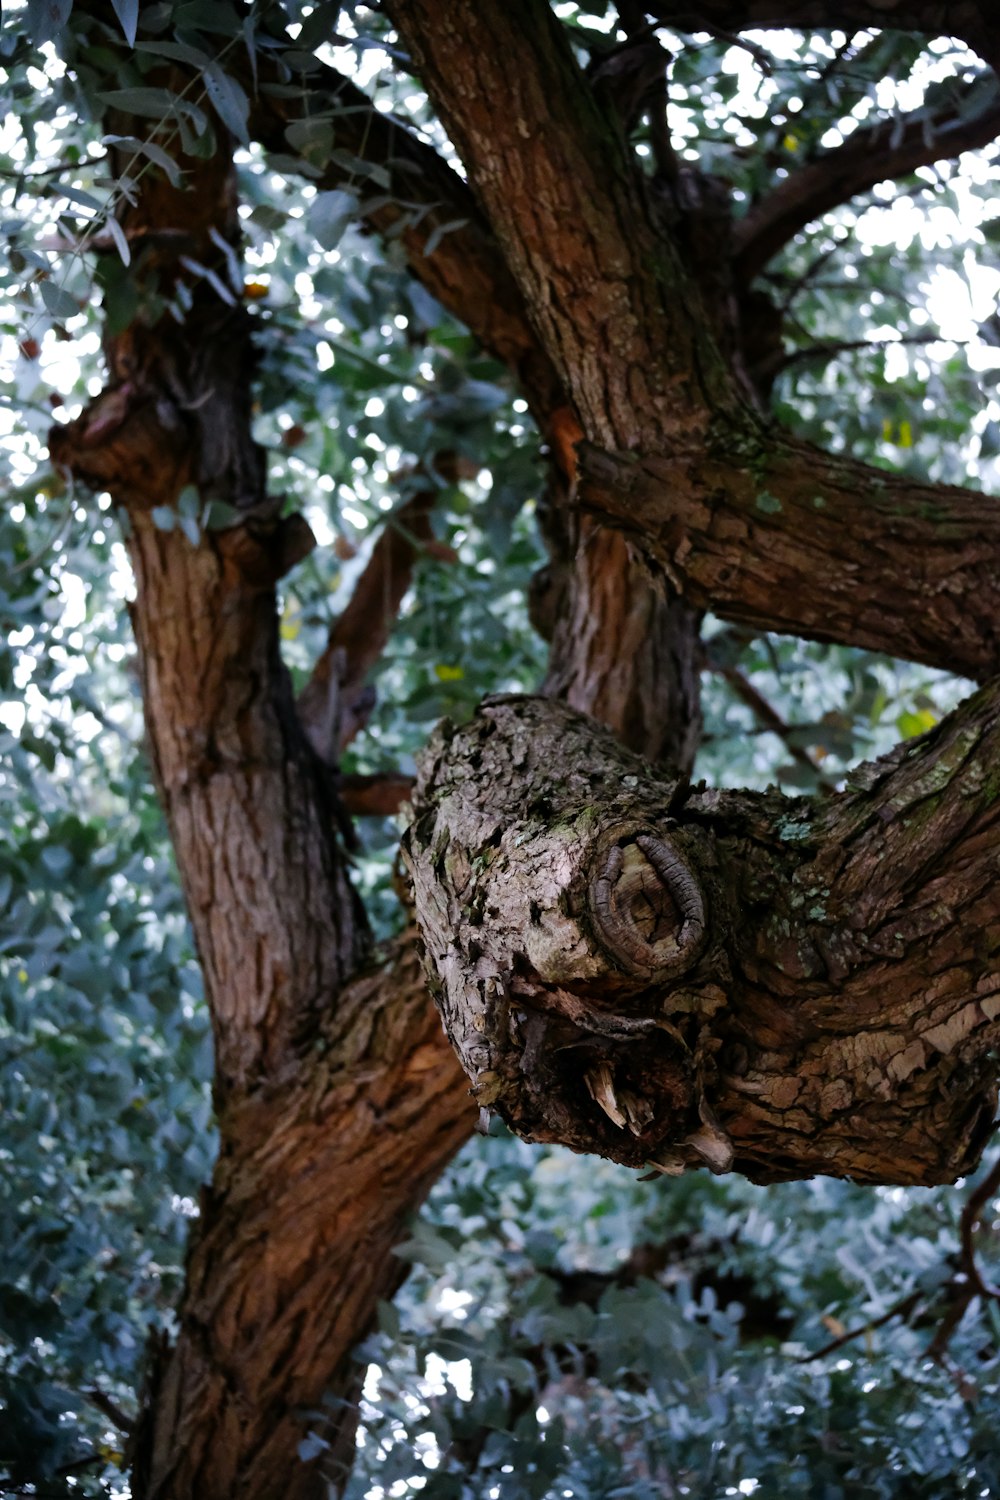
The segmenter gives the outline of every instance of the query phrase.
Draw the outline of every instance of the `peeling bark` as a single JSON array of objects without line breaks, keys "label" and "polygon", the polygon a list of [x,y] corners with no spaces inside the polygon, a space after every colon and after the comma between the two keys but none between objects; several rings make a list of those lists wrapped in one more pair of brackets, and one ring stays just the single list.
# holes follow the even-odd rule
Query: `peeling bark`
[{"label": "peeling bark", "polygon": [[853,775],[848,792],[816,802],[769,793],[694,791],[662,777],[588,720],[544,699],[490,699],[466,728],[441,727],[424,757],[405,845],[434,996],[480,1105],[498,1111],[519,1134],[672,1174],[702,1165],[767,1182],[821,1172],[862,1181],[928,1184],[953,1180],[973,1168],[990,1130],[997,1099],[992,1051],[1000,1037],[997,753],[1000,748],[1000,689],[994,684],[970,700],[933,733]]}]

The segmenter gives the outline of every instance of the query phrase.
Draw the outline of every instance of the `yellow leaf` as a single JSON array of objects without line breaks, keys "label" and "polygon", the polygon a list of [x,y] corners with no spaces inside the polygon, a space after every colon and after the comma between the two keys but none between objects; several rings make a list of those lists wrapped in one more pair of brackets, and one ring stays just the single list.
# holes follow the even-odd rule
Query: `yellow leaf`
[{"label": "yellow leaf", "polygon": [[790,152],[794,152],[798,150],[799,144],[799,140],[796,135],[789,133],[784,136],[783,141],[784,148]]},{"label": "yellow leaf", "polygon": [[290,597],[284,607],[281,618],[280,631],[281,638],[286,641],[291,641],[297,638],[301,628],[301,607],[296,599]]},{"label": "yellow leaf", "polygon": [[911,426],[908,421],[904,420],[899,425],[899,429],[898,446],[905,448],[911,448],[913,445],[913,439]]},{"label": "yellow leaf", "polygon": [[435,674],[441,682],[458,681],[464,677],[464,671],[462,667],[442,664],[437,664],[434,669]]},{"label": "yellow leaf", "polygon": [[903,739],[910,739],[925,733],[934,727],[938,720],[936,715],[927,708],[917,708],[900,713],[896,721],[898,731]]}]

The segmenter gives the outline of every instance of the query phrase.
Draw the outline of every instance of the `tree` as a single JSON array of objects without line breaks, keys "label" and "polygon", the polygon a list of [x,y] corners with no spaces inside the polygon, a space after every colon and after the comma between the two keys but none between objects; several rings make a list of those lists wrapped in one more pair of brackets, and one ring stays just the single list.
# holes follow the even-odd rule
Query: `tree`
[{"label": "tree", "polygon": [[[48,436],[54,470],[111,502],[124,527],[136,591],[131,607],[148,750],[201,963],[213,1038],[218,1155],[186,1267],[175,1337],[158,1347],[131,1450],[133,1494],[156,1498],[314,1496],[349,1465],[360,1375],[350,1353],[402,1276],[391,1247],[474,1121],[469,1095],[524,1134],[676,1177],[700,1166],[770,1184],[820,1173],[875,1184],[946,1184],[975,1168],[993,1126],[997,1024],[995,573],[992,504],[922,465],[871,457],[820,383],[792,400],[781,373],[867,343],[872,312],[849,330],[822,280],[841,257],[870,303],[889,281],[852,235],[851,205],[893,179],[908,193],[949,190],[945,163],[1000,133],[996,25],[982,4],[948,15],[958,40],[938,47],[939,6],[897,7],[909,30],[831,34],[831,26],[884,27],[897,6],[621,4],[602,35],[536,1],[393,0],[363,23],[423,85],[408,122],[386,112],[329,61],[337,8],[206,5],[29,5],[7,48],[14,78],[52,38],[66,67],[56,92],[97,120],[111,174],[110,214],[75,183],[88,169],[80,144],[53,176],[60,248],[95,251],[105,316],[105,388]],[[306,518],[272,489],[253,425],[254,387],[298,379],[284,316],[259,314],[239,260],[240,233],[276,213],[256,148],[310,186],[308,229],[327,253],[355,219],[414,277],[413,325],[426,332],[445,309],[477,346],[451,391],[402,354],[419,439],[396,417],[398,505],[297,693],[281,651],[285,581],[317,545]],[[532,618],[551,645],[541,696],[503,695],[436,733],[420,767],[404,849],[430,982],[456,1052],[440,1033],[411,927],[377,948],[351,873],[352,810],[394,809],[411,787],[407,777],[345,773],[341,757],[372,709],[366,686],[421,553],[448,567],[430,513],[477,470],[475,443],[504,399],[511,380],[544,443],[546,567],[532,587]],[[882,760],[853,769],[839,792],[739,665],[739,651],[768,631],[945,668],[986,686]],[[704,610],[733,627],[708,642],[721,674],[787,741],[816,798],[694,785]],[[803,27],[766,118],[724,119],[720,58],[749,27]],[[79,313],[76,284],[14,227],[14,271],[59,327]],[[500,435],[492,501],[506,526],[531,480],[525,429]],[[376,392],[398,377],[390,359],[344,340]],[[884,77],[912,83],[921,101],[904,110],[875,89]],[[327,1401],[322,1440],[300,1460],[305,1416]],[[87,831],[71,828],[61,879],[86,858]],[[781,67],[755,35],[744,44],[766,79]],[[913,421],[890,418],[885,441],[906,454]],[[286,458],[308,432],[291,423],[280,438]],[[448,163],[442,126],[465,172]]]}]

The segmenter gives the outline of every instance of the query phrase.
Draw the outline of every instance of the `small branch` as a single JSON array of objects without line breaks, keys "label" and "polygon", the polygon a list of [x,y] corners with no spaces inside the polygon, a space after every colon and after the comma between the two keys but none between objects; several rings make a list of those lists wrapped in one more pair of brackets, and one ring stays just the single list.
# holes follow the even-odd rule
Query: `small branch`
[{"label": "small branch", "polygon": [[808,770],[817,777],[817,788],[824,793],[832,793],[835,789],[833,784],[823,778],[818,764],[806,749],[794,742],[794,726],[789,725],[737,666],[719,664],[706,654],[706,666],[729,684],[738,698],[752,711],[764,727],[777,735],[783,742],[791,758]]},{"label": "small branch", "polygon": [[737,33],[715,24],[704,27],[715,39],[726,42],[747,52],[765,76],[770,77],[773,73],[773,60],[763,47],[741,36]]},{"label": "small branch", "polygon": [[338,785],[340,799],[345,810],[350,816],[375,816],[388,817],[397,814],[410,796],[415,779],[398,771],[372,774],[341,774]]},{"label": "small branch", "polygon": [[998,49],[992,9],[986,0],[960,7],[943,7],[939,0],[651,0],[645,8],[662,23],[686,31],[708,30],[718,25],[729,30],[794,28],[813,29],[889,28],[922,32],[934,38],[946,31],[963,39],[992,65]]},{"label": "small branch", "polygon": [[[925,346],[942,340],[940,335],[913,335],[890,339],[829,340],[817,342],[809,346],[788,351],[770,367],[764,366],[764,372],[777,376],[797,364],[809,363],[815,360],[828,360],[842,353],[881,350],[885,350],[895,346]],[[947,340],[950,343],[965,341]]]},{"label": "small branch", "polygon": [[126,1436],[130,1436],[134,1427],[134,1422],[117,1404],[114,1400],[97,1388],[88,1388],[82,1392],[87,1400],[113,1422],[116,1427]]},{"label": "small branch", "polygon": [[962,1266],[975,1293],[988,1300],[1000,1300],[1000,1288],[986,1280],[979,1269],[975,1253],[974,1236],[979,1226],[982,1213],[991,1198],[1000,1191],[1000,1156],[991,1170],[970,1196],[963,1210],[960,1223]]},{"label": "small branch", "polygon": [[[922,109],[892,121],[884,119],[874,126],[856,130],[844,143],[790,173],[754,206],[734,230],[734,266],[737,279],[745,285],[761,272],[769,260],[804,227],[832,209],[873,188],[878,182],[912,173],[915,169],[989,144],[1000,131],[1000,99],[995,88],[986,88],[984,75],[964,87],[950,107],[933,115]],[[986,100],[975,113],[965,114],[971,97],[982,94]]]},{"label": "small branch", "polygon": [[886,1324],[896,1317],[906,1318],[917,1308],[924,1299],[924,1292],[916,1291],[910,1293],[877,1318],[868,1320],[864,1323],[839,1335],[821,1348],[796,1359],[796,1364],[807,1364],[826,1357],[858,1338]]},{"label": "small branch", "polygon": [[[299,715],[314,751],[330,766],[364,725],[374,706],[374,697],[365,680],[383,652],[403,598],[409,588],[418,556],[433,542],[429,516],[439,494],[439,485],[429,484],[389,516],[346,607],[331,629],[327,644],[298,700]],[[437,478],[449,484],[457,477],[457,461],[451,453],[436,459]]]}]

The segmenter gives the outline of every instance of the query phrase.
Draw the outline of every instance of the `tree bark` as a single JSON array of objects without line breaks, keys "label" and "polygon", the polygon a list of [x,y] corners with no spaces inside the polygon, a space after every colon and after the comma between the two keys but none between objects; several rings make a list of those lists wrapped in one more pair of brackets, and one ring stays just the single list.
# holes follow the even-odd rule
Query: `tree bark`
[{"label": "tree bark", "polygon": [[[142,1500],[277,1500],[315,1500],[340,1486],[352,1467],[362,1369],[352,1358],[353,1348],[370,1326],[379,1301],[392,1296],[406,1272],[392,1254],[404,1224],[469,1131],[475,1117],[465,1081],[429,1001],[409,938],[374,970],[349,984],[299,1066],[222,1114],[220,1155],[189,1260],[176,1345],[162,1355],[154,1373],[134,1465],[134,1493]],[[297,1449],[308,1431],[327,1445],[319,1457],[301,1463]]]},{"label": "tree bark", "polygon": [[[994,811],[998,689],[991,686],[927,739],[859,775],[852,791],[822,803],[690,789],[684,778],[697,735],[697,625],[703,606],[752,624],[878,647],[987,676],[997,668],[993,525],[983,504],[959,491],[915,485],[774,435],[758,420],[740,362],[727,210],[701,178],[658,219],[610,102],[588,84],[547,3],[393,0],[390,7],[468,169],[468,187],[430,149],[367,107],[337,123],[359,154],[393,159],[394,182],[426,209],[408,221],[386,194],[362,197],[372,227],[400,232],[417,274],[518,376],[554,458],[558,541],[549,700],[496,701],[466,729],[443,728],[426,760],[407,847],[435,992],[478,1099],[527,1134],[673,1174],[701,1164],[767,1181],[819,1171],[882,1182],[948,1181],[974,1163],[996,1098],[989,1059],[1000,1017]],[[144,319],[109,341],[109,387],[80,420],[52,435],[53,459],[111,495],[127,518],[137,593],[133,609],[149,742],[202,962],[215,1037],[221,1152],[192,1247],[176,1345],[160,1352],[136,1446],[135,1494],[148,1500],[308,1500],[340,1480],[352,1456],[357,1374],[349,1353],[400,1278],[390,1250],[402,1224],[472,1123],[467,1085],[427,1004],[410,943],[367,969],[367,925],[349,884],[331,736],[309,740],[280,659],[275,584],[313,540],[269,498],[250,430],[251,352],[246,315],[183,269],[182,254],[223,276],[238,231],[231,160],[223,149],[210,161],[186,161],[183,193],[149,172],[123,220],[141,281],[191,302],[185,319]],[[237,523],[220,532],[181,526],[178,498],[191,490],[234,507]],[[253,128],[281,149],[289,111],[312,105],[277,91],[256,101]],[[692,6],[712,24],[761,24],[761,6]],[[349,86],[318,69],[309,86],[359,105]],[[309,1426],[330,1446],[306,1466],[295,1455]],[[465,224],[430,243],[457,210]]]},{"label": "tree bark", "polygon": [[490,699],[470,726],[440,728],[424,757],[405,845],[435,998],[480,1105],[497,1110],[519,1134],[673,1174],[702,1165],[765,1182],[824,1173],[862,1181],[927,1185],[952,1180],[972,1169],[992,1128],[996,1102],[994,1051],[1000,1032],[1000,897],[997,883],[999,686],[994,682],[932,733],[852,775],[850,791],[822,800],[698,790],[659,775],[590,722],[545,699]]},{"label": "tree bark", "polygon": [[748,419],[737,430],[723,422],[713,445],[642,460],[588,449],[581,458],[581,502],[597,515],[622,524],[661,565],[684,597],[738,624],[890,653],[983,681],[1000,667],[1000,592],[994,560],[1000,540],[1000,511],[992,498],[954,486],[926,483],[822,450]]},{"label": "tree bark", "polygon": [[[366,920],[348,880],[334,772],[316,755],[300,723],[279,649],[276,580],[313,545],[307,525],[265,495],[263,466],[250,432],[250,350],[246,312],[195,277],[186,320],[142,319],[108,342],[109,386],[79,419],[49,435],[53,459],[95,488],[108,488],[124,516],[137,593],[130,612],[137,641],[148,742],[205,978],[214,1035],[220,1154],[193,1240],[177,1340],[157,1358],[136,1439],[133,1493],[141,1500],[269,1500],[327,1495],[326,1473],[342,1478],[353,1450],[358,1372],[350,1353],[402,1276],[390,1252],[405,1222],[474,1121],[466,1086],[417,974],[412,942],[403,942],[377,969],[355,978],[369,948]],[[232,240],[236,231],[230,163],[224,151],[208,162],[185,160],[189,187],[180,193],[151,173],[123,225],[141,256],[138,270],[162,291],[186,278],[178,255],[192,256],[225,277],[225,259],[211,232]],[[232,505],[239,521],[221,532],[181,525],[178,502],[183,492]],[[318,1423],[329,1446],[321,1460],[300,1464],[297,1444]]]}]

